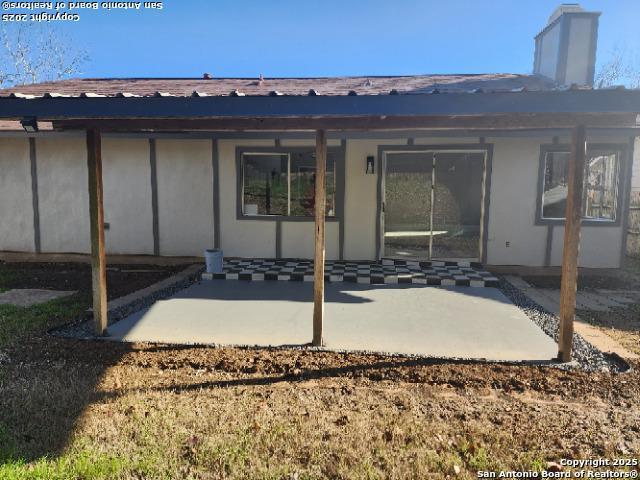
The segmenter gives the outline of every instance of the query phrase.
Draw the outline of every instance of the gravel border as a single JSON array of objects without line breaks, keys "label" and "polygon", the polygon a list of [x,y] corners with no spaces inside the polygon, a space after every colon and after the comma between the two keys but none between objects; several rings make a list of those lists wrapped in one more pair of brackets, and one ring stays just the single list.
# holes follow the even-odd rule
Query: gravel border
[{"label": "gravel border", "polygon": [[[122,319],[134,313],[149,307],[157,301],[169,298],[178,292],[200,281],[204,266],[197,269],[185,276],[183,274],[192,267],[190,266],[184,270],[175,275],[180,278],[175,281],[171,282],[166,286],[158,289],[147,295],[141,296],[128,303],[109,309],[108,314],[108,325],[112,325]],[[63,337],[69,337],[87,340],[101,339],[93,334],[92,314],[89,313],[88,318],[84,318],[78,321],[59,327],[57,327],[49,331],[51,335]],[[156,282],[158,283],[167,282],[172,277]],[[153,284],[152,286],[146,288],[153,288]]]},{"label": "gravel border", "polygon": [[[558,363],[554,367],[569,369],[578,367],[586,371],[593,372],[597,371],[619,373],[628,371],[630,367],[621,357],[605,354],[589,343],[578,334],[574,332],[573,341],[573,349],[572,356],[574,361],[568,364]],[[529,297],[503,277],[499,275],[499,288],[509,300],[520,309],[549,336],[558,342],[559,338],[559,317],[548,311]]]}]

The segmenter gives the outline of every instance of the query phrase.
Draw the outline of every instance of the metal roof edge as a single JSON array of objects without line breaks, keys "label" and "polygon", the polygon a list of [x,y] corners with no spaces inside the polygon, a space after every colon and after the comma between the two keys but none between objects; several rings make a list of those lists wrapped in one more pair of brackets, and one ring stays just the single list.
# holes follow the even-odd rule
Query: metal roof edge
[{"label": "metal roof edge", "polygon": [[18,119],[31,116],[43,119],[160,118],[271,117],[348,116],[471,115],[547,113],[640,113],[640,90],[578,90],[475,93],[466,93],[390,95],[326,96],[246,96],[172,97],[40,98],[28,99],[3,97],[0,101],[0,119]]}]

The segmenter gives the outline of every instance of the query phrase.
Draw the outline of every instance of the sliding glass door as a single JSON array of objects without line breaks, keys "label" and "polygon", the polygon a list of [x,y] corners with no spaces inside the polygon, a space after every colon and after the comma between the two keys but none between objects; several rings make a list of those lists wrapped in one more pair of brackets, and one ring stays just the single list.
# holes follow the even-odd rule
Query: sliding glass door
[{"label": "sliding glass door", "polygon": [[434,151],[404,152],[386,152],[384,156],[383,199],[383,257],[414,259],[477,260],[480,255],[484,165],[485,167],[485,151]]},{"label": "sliding glass door", "polygon": [[386,165],[384,183],[384,249],[383,256],[389,257],[429,258],[429,238],[431,234],[431,189],[433,173],[432,153],[418,153],[391,153],[386,155]]}]

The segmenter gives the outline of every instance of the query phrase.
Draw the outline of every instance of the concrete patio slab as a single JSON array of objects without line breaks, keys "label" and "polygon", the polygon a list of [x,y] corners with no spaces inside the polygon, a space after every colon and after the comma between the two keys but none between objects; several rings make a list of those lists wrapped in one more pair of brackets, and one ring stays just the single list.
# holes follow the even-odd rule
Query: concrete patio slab
[{"label": "concrete patio slab", "polygon": [[0,294],[0,304],[5,304],[22,307],[28,307],[75,294],[77,291],[60,291],[40,289],[14,289],[1,293]]},{"label": "concrete patio slab", "polygon": [[[407,285],[357,285],[340,283],[326,285],[325,328],[326,348],[340,350],[356,350],[455,358],[467,358],[509,361],[548,361],[557,355],[557,345],[498,290],[493,288],[473,289],[462,287],[439,288]],[[302,282],[231,282],[223,280],[203,281],[122,320],[109,327],[109,338],[113,340],[170,343],[265,346],[301,345],[309,342],[312,334],[312,285]]]}]

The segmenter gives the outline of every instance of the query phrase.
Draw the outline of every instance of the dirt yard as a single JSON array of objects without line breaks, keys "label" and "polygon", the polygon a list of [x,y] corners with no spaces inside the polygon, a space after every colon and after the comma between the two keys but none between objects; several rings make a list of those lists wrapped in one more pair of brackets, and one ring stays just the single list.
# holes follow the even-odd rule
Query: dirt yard
[{"label": "dirt yard", "polygon": [[[468,364],[443,364],[376,356],[295,351],[188,348],[69,341],[49,338],[37,338],[8,350],[1,369],[2,457],[1,475],[39,472],[42,478],[63,478],[70,473],[85,478],[443,478],[448,474],[461,478],[474,478],[477,470],[538,469],[563,458],[632,456],[640,451],[640,378],[637,372],[617,376],[528,367]],[[25,467],[16,458],[29,462]]]},{"label": "dirt yard", "polygon": [[[587,373],[539,367],[434,362],[372,355],[266,349],[190,348],[65,340],[43,335],[41,326],[29,335],[0,344],[0,479],[143,478],[243,479],[364,478],[477,478],[477,470],[540,470],[562,459],[638,457],[640,446],[640,363],[628,374]],[[71,311],[60,305],[55,322],[67,319]]]}]

